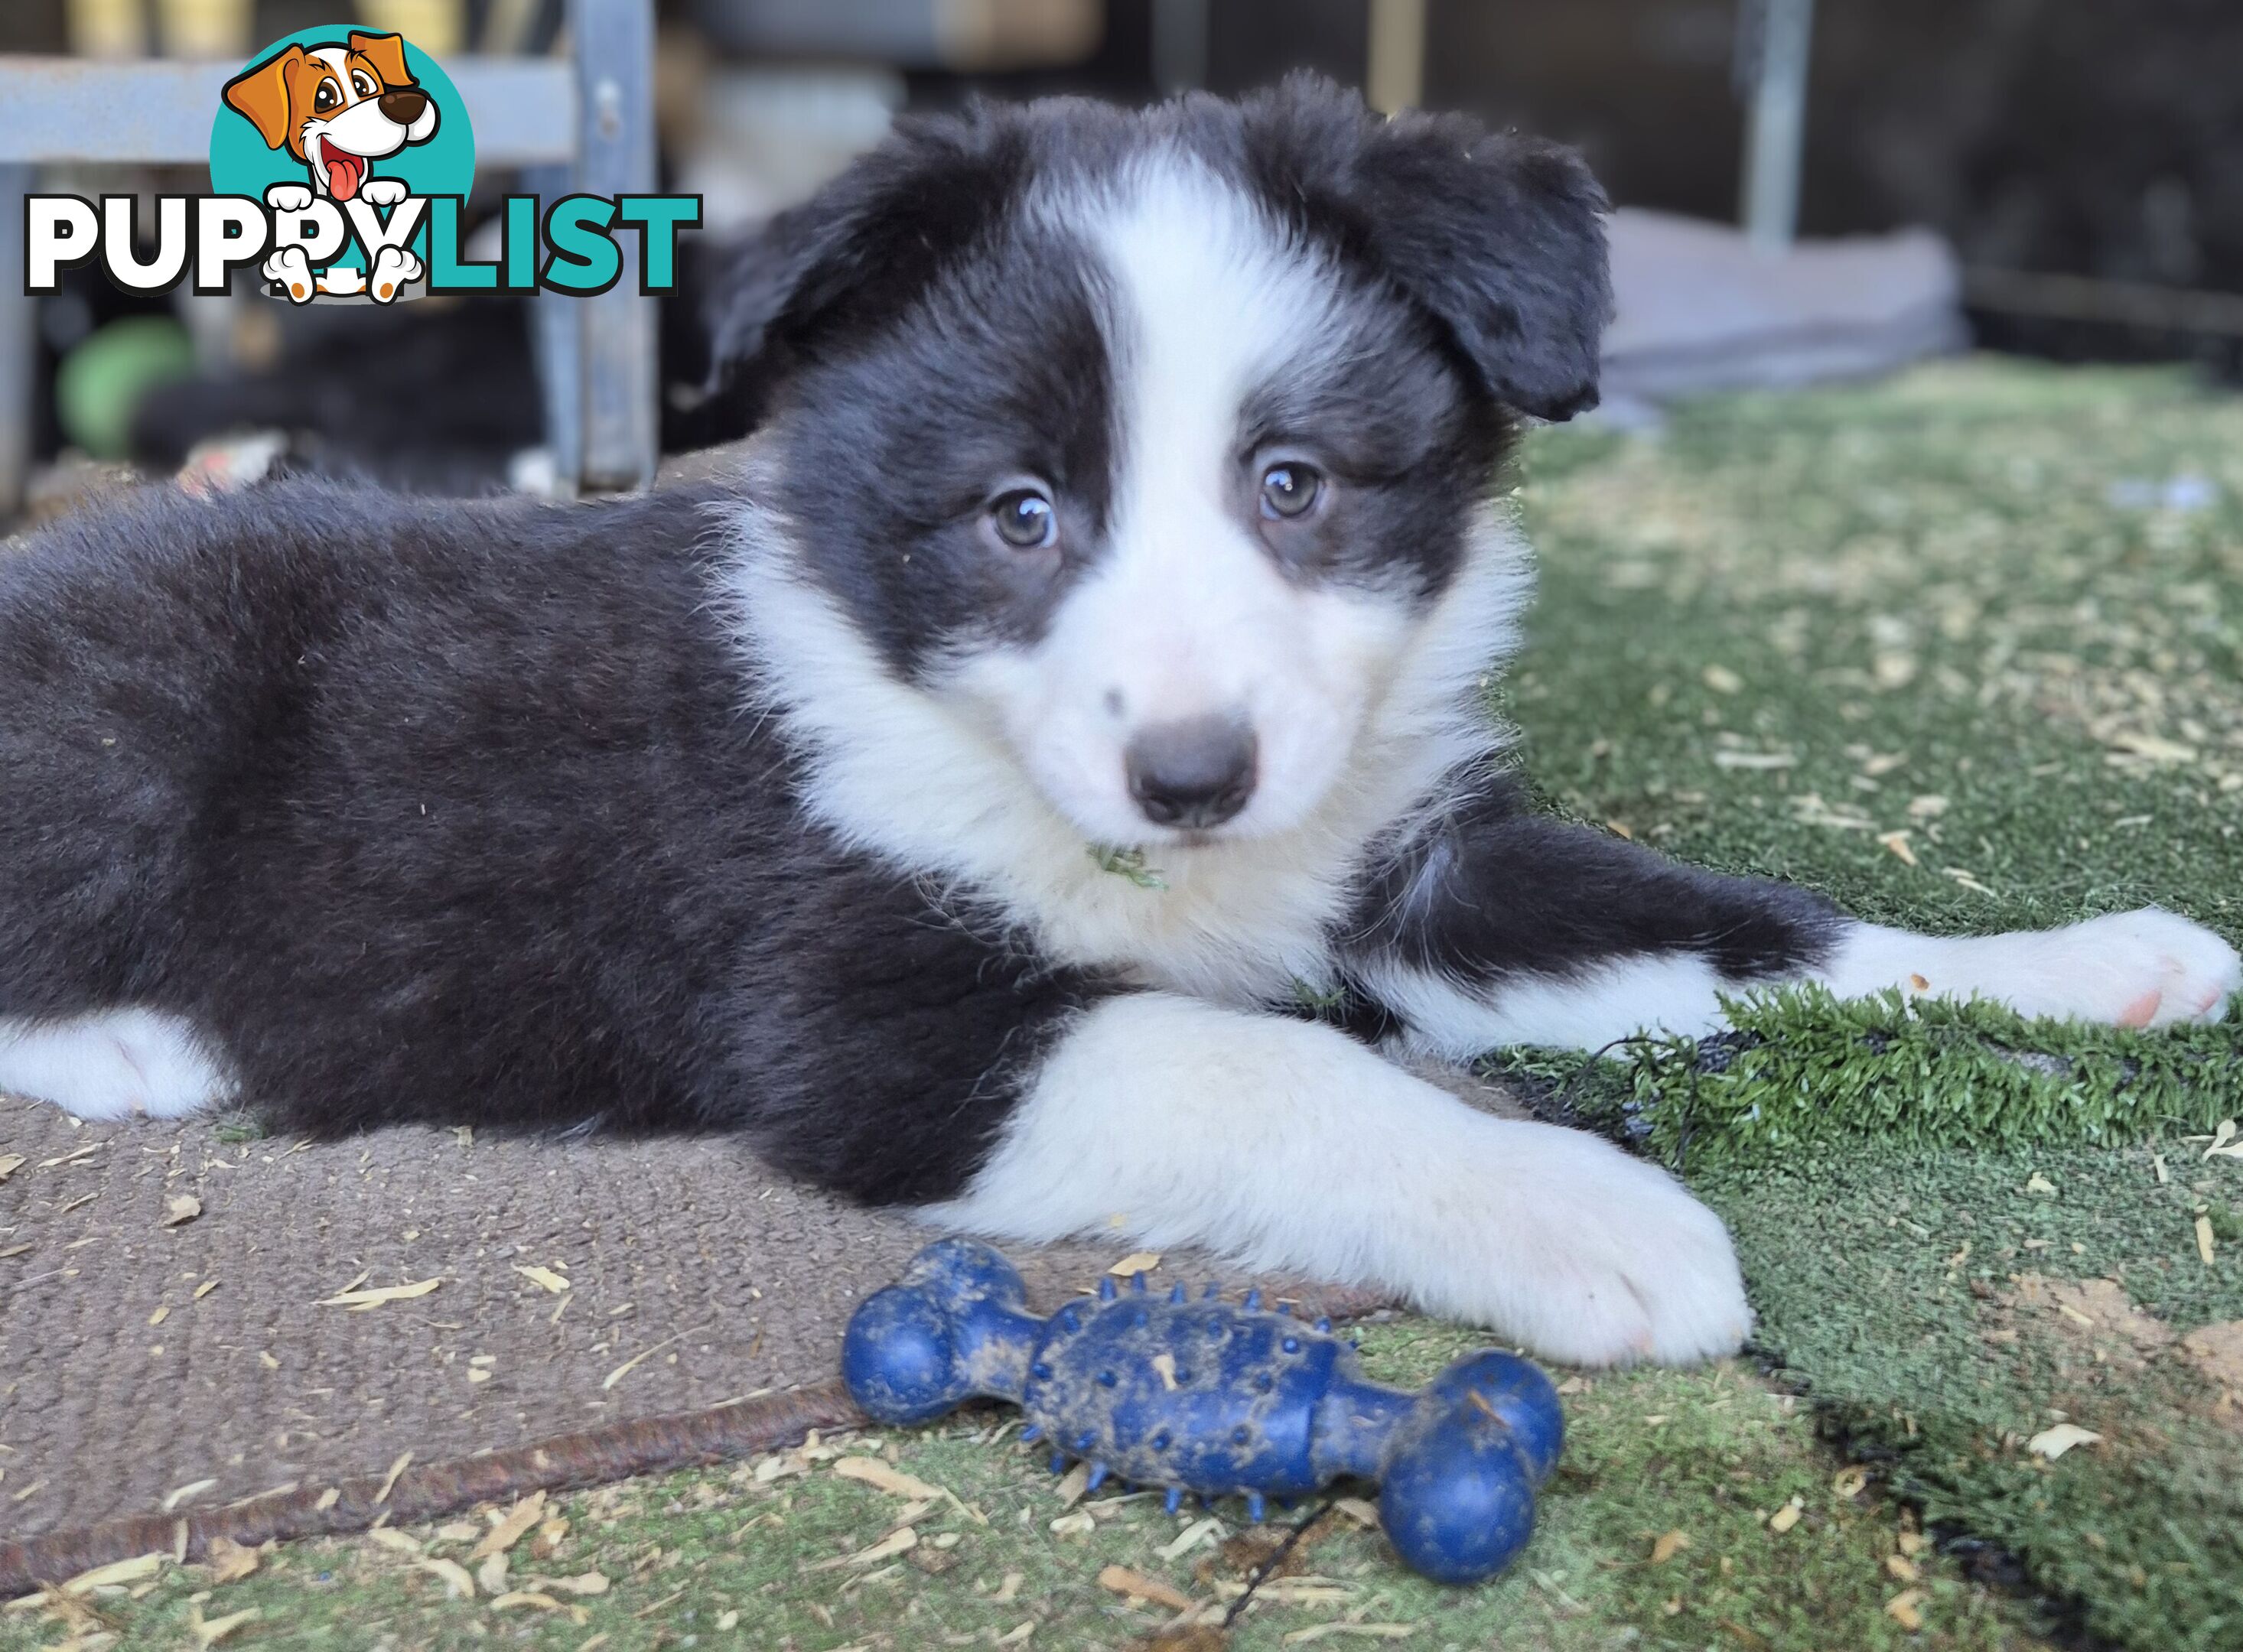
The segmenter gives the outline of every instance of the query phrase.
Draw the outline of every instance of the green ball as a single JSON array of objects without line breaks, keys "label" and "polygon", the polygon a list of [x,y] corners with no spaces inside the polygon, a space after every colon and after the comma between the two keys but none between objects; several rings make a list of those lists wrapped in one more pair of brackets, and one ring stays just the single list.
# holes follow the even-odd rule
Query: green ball
[{"label": "green ball", "polygon": [[151,387],[192,376],[196,366],[192,339],[180,323],[164,316],[142,316],[117,320],[99,329],[69,351],[59,366],[56,387],[57,417],[65,439],[97,459],[120,459],[129,455],[131,421],[139,402]]}]

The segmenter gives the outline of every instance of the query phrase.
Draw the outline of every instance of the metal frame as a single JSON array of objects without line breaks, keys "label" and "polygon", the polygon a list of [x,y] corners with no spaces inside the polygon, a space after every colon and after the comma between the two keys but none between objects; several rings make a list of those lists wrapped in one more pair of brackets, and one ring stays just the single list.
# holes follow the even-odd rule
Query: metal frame
[{"label": "metal frame", "polygon": [[1792,245],[1796,232],[1801,191],[1809,62],[1813,27],[1813,0],[1746,0],[1740,21],[1740,35],[1756,46],[1748,86],[1748,125],[1741,208],[1747,236],[1755,247],[1780,252]]},{"label": "metal frame", "polygon": [[[24,293],[24,197],[34,188],[38,167],[51,165],[193,165],[204,162],[230,65],[156,60],[112,63],[0,55],[0,517],[19,508],[29,477],[37,356],[35,300]],[[578,191],[605,195],[651,191],[656,185],[652,0],[569,0],[570,59],[457,57],[444,64],[474,123],[479,165],[523,168],[529,188],[545,198]],[[564,481],[588,489],[632,489],[652,480],[658,451],[656,300],[642,293],[637,238],[619,236],[624,272],[610,292],[588,299],[539,294],[533,328],[556,467]]]}]

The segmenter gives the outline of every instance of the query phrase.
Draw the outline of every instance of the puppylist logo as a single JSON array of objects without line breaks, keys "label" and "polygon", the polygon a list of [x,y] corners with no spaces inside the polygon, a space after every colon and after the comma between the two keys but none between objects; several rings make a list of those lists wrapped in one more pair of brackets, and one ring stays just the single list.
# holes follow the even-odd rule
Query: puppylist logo
[{"label": "puppylist logo", "polygon": [[192,279],[194,292],[209,296],[228,291],[236,270],[255,268],[269,293],[292,303],[390,303],[422,295],[549,291],[587,297],[612,288],[625,268],[618,232],[640,235],[639,290],[650,295],[675,288],[677,233],[700,224],[700,198],[677,195],[567,196],[541,211],[535,196],[507,198],[498,258],[470,262],[462,255],[461,216],[475,176],[472,124],[456,87],[436,61],[399,35],[340,26],[302,30],[273,43],[226,83],[212,127],[210,194],[157,196],[152,251],[136,245],[134,197],[34,194],[26,198],[26,292],[53,292],[64,271],[99,258],[111,281],[129,292],[160,292]]}]

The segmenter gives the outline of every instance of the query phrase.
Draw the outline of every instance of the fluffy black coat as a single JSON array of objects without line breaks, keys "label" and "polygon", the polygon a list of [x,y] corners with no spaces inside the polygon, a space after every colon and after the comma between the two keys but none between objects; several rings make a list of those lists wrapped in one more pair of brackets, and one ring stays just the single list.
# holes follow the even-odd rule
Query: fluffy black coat
[{"label": "fluffy black coat", "polygon": [[670,494],[590,507],[422,504],[295,481],[207,506],[159,494],[64,522],[0,565],[0,763],[11,798],[0,834],[0,1016],[57,1017],[127,1003],[172,1013],[217,1033],[248,1101],[289,1128],[331,1132],[406,1118],[741,1129],[772,1159],[869,1199],[910,1200],[955,1191],[1011,1103],[1007,1076],[1095,984],[1042,968],[940,912],[910,879],[844,853],[798,815],[791,754],[751,707],[752,684],[725,634],[710,566],[720,526],[711,494]]}]

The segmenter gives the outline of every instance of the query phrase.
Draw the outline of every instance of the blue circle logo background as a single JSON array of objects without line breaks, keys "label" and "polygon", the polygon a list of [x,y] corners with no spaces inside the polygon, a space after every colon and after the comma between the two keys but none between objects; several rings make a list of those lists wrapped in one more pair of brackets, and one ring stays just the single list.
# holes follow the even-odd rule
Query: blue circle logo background
[{"label": "blue circle logo background", "polygon": [[[410,144],[370,163],[367,177],[401,180],[414,196],[467,195],[472,188],[475,163],[474,135],[467,111],[455,84],[435,60],[407,40],[401,44],[407,71],[438,110],[437,127],[425,142]],[[269,147],[254,123],[221,100],[213,122],[210,150],[211,184],[213,193],[264,199],[268,187],[283,183],[306,185],[311,181],[308,167],[286,147]],[[391,32],[363,24],[340,24],[296,31],[273,41],[246,61],[239,73],[247,72],[296,45],[308,50],[344,45],[351,33],[378,36]],[[354,238],[327,267],[364,268],[365,257]],[[425,265],[428,259],[428,225],[421,224],[409,245]]]}]

